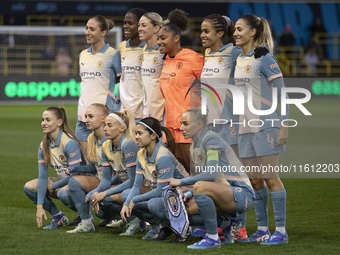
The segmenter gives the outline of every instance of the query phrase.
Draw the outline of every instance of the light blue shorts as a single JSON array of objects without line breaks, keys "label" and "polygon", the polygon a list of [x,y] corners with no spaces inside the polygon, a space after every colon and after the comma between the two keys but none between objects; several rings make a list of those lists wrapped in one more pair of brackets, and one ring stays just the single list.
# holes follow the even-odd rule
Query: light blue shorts
[{"label": "light blue shorts", "polygon": [[277,146],[276,142],[276,138],[278,134],[280,128],[268,128],[256,133],[240,134],[238,140],[239,154],[240,158],[246,158],[263,156],[270,155],[279,154],[277,153],[285,152],[285,145]]},{"label": "light blue shorts", "polygon": [[90,135],[92,131],[88,129],[87,128],[85,123],[77,119],[76,126],[75,134],[77,139],[80,141],[87,141],[88,136]]},{"label": "light blue shorts", "polygon": [[250,188],[238,186],[230,186],[232,190],[234,195],[234,199],[236,203],[236,217],[241,214],[245,213],[253,206],[255,195],[254,196],[254,191]]},{"label": "light blue shorts", "polygon": [[239,128],[237,125],[231,126],[226,124],[222,125],[215,125],[215,127],[214,128],[212,124],[209,124],[209,129],[210,129],[220,135],[229,145],[233,145],[238,144],[238,132]]}]

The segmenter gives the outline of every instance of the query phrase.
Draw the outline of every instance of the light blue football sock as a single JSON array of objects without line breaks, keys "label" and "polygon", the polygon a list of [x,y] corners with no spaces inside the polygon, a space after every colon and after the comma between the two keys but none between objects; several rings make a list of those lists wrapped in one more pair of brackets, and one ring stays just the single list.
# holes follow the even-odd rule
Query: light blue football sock
[{"label": "light blue football sock", "polygon": [[266,187],[263,188],[258,190],[255,190],[255,196],[254,205],[257,223],[258,227],[260,226],[263,227],[268,227],[268,188]]},{"label": "light blue football sock", "polygon": [[204,194],[196,194],[195,193],[194,198],[196,202],[199,213],[202,217],[204,220],[204,226],[205,224],[207,234],[214,235],[218,233],[216,209],[215,210],[215,205],[212,199],[208,196]]},{"label": "light blue football sock", "polygon": [[[278,228],[279,226],[280,230],[279,232],[283,231],[282,227],[285,227],[286,221],[286,191],[285,189],[281,189],[283,190],[275,191],[270,193],[271,195],[273,206],[274,215],[276,223],[276,227]],[[284,233],[283,233],[281,234],[286,234]]]},{"label": "light blue football sock", "polygon": [[74,204],[81,219],[84,220],[91,218],[90,211],[90,206],[89,202],[85,202],[86,194],[81,185],[76,179],[72,178],[68,181],[69,192],[72,200]]}]

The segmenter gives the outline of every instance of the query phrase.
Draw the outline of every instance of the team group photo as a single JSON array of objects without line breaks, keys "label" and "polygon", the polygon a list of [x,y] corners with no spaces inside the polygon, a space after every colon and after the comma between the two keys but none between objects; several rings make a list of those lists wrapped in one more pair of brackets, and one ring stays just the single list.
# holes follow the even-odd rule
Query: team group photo
[{"label": "team group photo", "polygon": [[[93,3],[70,1],[68,9],[65,1],[27,3],[4,1],[3,9],[12,11],[2,15],[0,21],[1,65],[1,145],[0,153],[3,196],[1,200],[3,254],[63,253],[68,254],[200,254],[205,251],[214,254],[305,254],[340,254],[338,222],[340,206],[336,193],[340,178],[339,143],[339,82],[340,66],[337,39],[340,35],[334,24],[330,25],[329,20],[338,14],[330,9],[340,8],[339,3],[289,3],[277,1],[266,3],[257,1],[220,3],[194,2],[104,2]],[[70,14],[74,7],[80,14]],[[29,7],[37,10],[29,15]]]}]

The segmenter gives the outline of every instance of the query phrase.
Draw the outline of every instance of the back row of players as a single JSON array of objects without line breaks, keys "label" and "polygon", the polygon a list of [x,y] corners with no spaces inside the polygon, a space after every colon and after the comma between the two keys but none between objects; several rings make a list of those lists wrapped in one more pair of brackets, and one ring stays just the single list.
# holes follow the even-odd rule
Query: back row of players
[{"label": "back row of players", "polygon": [[[276,166],[288,137],[288,131],[283,121],[274,123],[264,122],[264,116],[255,115],[248,108],[248,90],[252,89],[252,102],[256,110],[267,110],[273,105],[272,88],[277,87],[280,99],[280,90],[284,85],[282,74],[273,56],[273,42],[268,21],[253,15],[242,16],[235,24],[227,17],[216,14],[209,15],[203,19],[201,36],[202,44],[206,49],[204,57],[193,50],[181,47],[181,32],[187,30],[189,21],[186,13],[178,9],[170,12],[166,22],[156,13],[135,8],[128,11],[124,19],[124,33],[127,40],[121,43],[118,52],[103,41],[108,32],[113,26],[113,22],[101,16],[90,18],[86,26],[86,39],[91,46],[80,54],[79,64],[82,81],[78,109],[78,118],[75,137],[68,129],[66,115],[62,108],[50,108],[43,113],[42,126],[46,136],[39,149],[39,178],[25,184],[25,192],[37,206],[37,226],[42,227],[42,218],[46,216],[43,208],[53,214],[53,220],[45,229],[53,229],[68,222],[67,218],[55,205],[49,197],[57,197],[80,214],[81,221],[77,227],[68,233],[94,232],[93,220],[89,209],[91,203],[98,217],[113,220],[120,217],[129,223],[124,235],[131,235],[145,226],[141,222],[149,222],[151,227],[143,238],[155,238],[162,240],[170,234],[169,227],[161,199],[161,188],[169,184],[173,187],[194,185],[193,189],[184,193],[191,225],[198,226],[192,234],[204,238],[187,248],[200,249],[220,247],[221,243],[217,231],[222,215],[236,220],[238,232],[233,238],[225,228],[225,243],[232,243],[234,239],[241,242],[259,242],[263,245],[288,244],[288,236],[285,229],[286,213],[286,192],[277,174],[266,176],[257,173],[227,172],[212,172],[213,167],[233,166],[240,170],[242,166]],[[244,114],[239,116],[233,115],[233,97],[229,90],[222,86],[226,84],[234,85],[242,91],[245,99]],[[254,203],[258,228],[252,236],[247,236],[245,225],[245,213]],[[268,188],[272,197],[276,227],[274,234],[270,235],[268,227]],[[47,178],[47,162],[50,162],[62,179]],[[213,91],[221,104],[199,93],[198,87],[203,91]],[[81,166],[84,162],[76,137],[86,151],[89,164]],[[285,120],[288,116],[281,116],[275,111],[268,118]],[[215,119],[228,120],[222,125],[213,125]],[[160,123],[164,124],[165,140],[162,136]],[[204,109],[208,108],[207,114],[202,114],[201,101]],[[249,120],[257,122],[262,125],[249,125]],[[198,85],[190,87],[195,79],[199,80]],[[166,142],[169,151],[162,144],[162,140]]]}]

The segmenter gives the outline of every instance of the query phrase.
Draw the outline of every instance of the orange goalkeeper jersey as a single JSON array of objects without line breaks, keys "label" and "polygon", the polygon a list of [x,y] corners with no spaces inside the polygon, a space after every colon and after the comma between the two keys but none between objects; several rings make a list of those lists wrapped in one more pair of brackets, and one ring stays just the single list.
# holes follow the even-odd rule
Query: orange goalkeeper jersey
[{"label": "orange goalkeeper jersey", "polygon": [[[200,106],[200,97],[191,92],[185,99],[185,96],[190,86],[194,80],[200,78],[204,62],[203,55],[192,50],[184,48],[173,58],[167,56],[164,62],[162,71],[160,77],[160,87],[165,100],[165,111],[164,126],[169,128],[174,132],[180,132],[180,119],[183,113],[191,107],[196,107]],[[174,134],[176,143],[181,142],[190,142],[182,137],[181,141],[178,140],[178,135]]]}]

